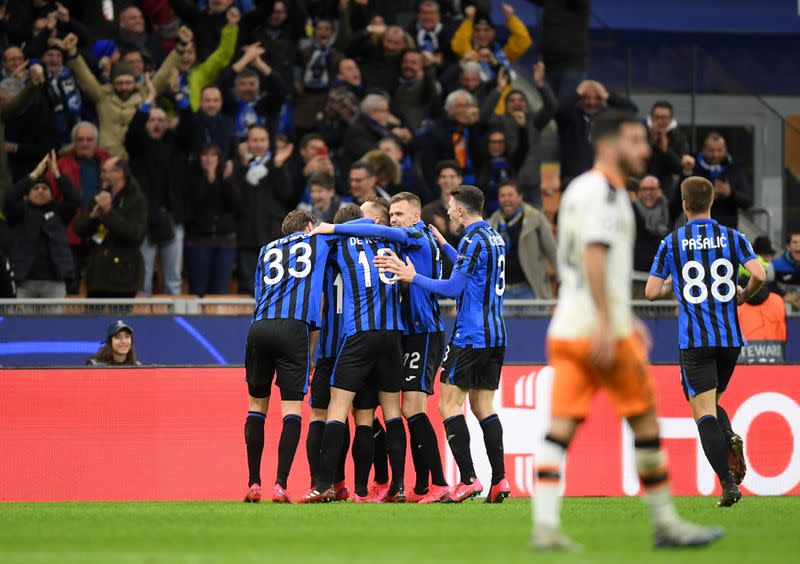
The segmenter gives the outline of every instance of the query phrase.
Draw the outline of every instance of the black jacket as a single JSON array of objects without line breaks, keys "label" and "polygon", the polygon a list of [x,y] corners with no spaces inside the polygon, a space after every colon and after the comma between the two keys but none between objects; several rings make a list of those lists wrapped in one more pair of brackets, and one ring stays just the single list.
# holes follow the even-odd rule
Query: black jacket
[{"label": "black jacket", "polygon": [[[425,182],[430,186],[437,186],[436,165],[443,160],[454,160],[454,155],[452,138],[454,130],[459,129],[454,121],[448,119],[443,121],[434,123],[415,139],[415,146]],[[468,151],[472,167],[472,173],[477,176],[480,167],[481,157],[481,138],[477,126],[468,127],[469,138],[468,143]],[[470,171],[465,171],[465,176],[468,175]]]},{"label": "black jacket", "polygon": [[567,68],[585,68],[589,48],[588,27],[591,8],[591,0],[532,0],[536,4],[542,6],[542,12],[540,20],[540,39],[537,43],[544,63],[549,71],[558,71]]},{"label": "black jacket", "polygon": [[[674,176],[681,174],[681,160],[682,156],[689,153],[689,148],[687,140],[676,124],[675,126],[667,130],[668,144],[666,151],[661,151],[657,144],[651,144],[652,155],[647,164],[647,174],[652,175],[658,178],[663,192],[668,196],[672,195],[674,188],[673,184]],[[650,137],[650,129],[648,126],[648,140]]]},{"label": "black jacket", "polygon": [[367,152],[377,148],[380,140],[389,134],[389,130],[368,117],[364,114],[360,114],[347,130],[345,134],[341,150],[341,165],[343,171],[349,171],[350,166],[357,161]]},{"label": "black jacket", "polygon": [[167,239],[161,233],[168,233],[167,225],[170,215],[176,224],[182,224],[185,216],[185,188],[188,175],[188,157],[193,148],[195,141],[193,116],[190,107],[179,111],[179,125],[173,130],[167,130],[159,141],[150,137],[145,128],[149,114],[138,109],[126,133],[125,146],[129,155],[131,171],[141,187],[148,202],[148,234],[151,242],[160,242]]},{"label": "black jacket", "polygon": [[[596,115],[589,119],[578,104],[578,96],[576,92],[574,95],[563,102],[555,116],[558,125],[559,149],[561,168],[560,174],[563,180],[568,181],[587,171],[593,166],[594,158],[594,153],[590,138],[592,120],[605,111],[601,109]],[[634,103],[626,98],[612,93],[607,100],[608,107],[629,110],[635,113],[639,110]],[[562,182],[562,189],[566,188],[566,184]]]},{"label": "black jacket", "polygon": [[226,242],[234,240],[237,228],[236,218],[241,212],[241,196],[239,184],[222,178],[221,166],[217,173],[217,177],[213,183],[209,182],[197,167],[192,173],[190,183],[192,190],[192,196],[188,199],[186,226],[186,240],[205,243]]},{"label": "black jacket", "polygon": [[228,23],[224,12],[216,14],[209,13],[208,8],[198,10],[196,0],[169,0],[170,6],[183,23],[191,28],[194,33],[198,61],[203,61],[217,48],[221,36],[222,28]]},{"label": "black jacket", "polygon": [[[86,282],[89,291],[120,292],[136,292],[142,288],[144,280],[144,262],[140,250],[140,246],[144,239],[147,227],[147,200],[136,183],[130,180],[128,185],[114,197],[111,210],[106,214],[96,218],[90,217],[93,205],[82,211],[73,221],[73,230],[80,236],[87,238],[90,246],[90,253],[86,263]],[[99,245],[94,237],[102,224],[107,232]]]},{"label": "black jacket", "polygon": [[220,147],[223,160],[233,158],[237,153],[237,141],[235,129],[233,121],[229,116],[221,112],[211,118],[200,109],[194,116],[195,122],[195,153],[199,155],[200,149],[205,145],[209,143],[215,143]]},{"label": "black jacket", "polygon": [[402,55],[385,55],[382,44],[375,41],[366,31],[360,36],[356,36],[350,50],[362,70],[363,82],[366,92],[384,92],[390,96],[394,93],[398,80]]},{"label": "black jacket", "polygon": [[36,260],[43,237],[46,241],[46,246],[56,279],[63,280],[75,277],[74,262],[67,239],[67,226],[80,206],[80,196],[77,189],[69,178],[62,174],[56,182],[63,196],[63,201],[54,200],[44,206],[34,206],[25,198],[35,182],[29,175],[19,181],[8,194],[6,200],[6,213],[11,230],[11,239],[10,260],[17,281],[21,282],[26,280]]},{"label": "black jacket", "polygon": [[286,215],[292,208],[293,191],[286,166],[276,167],[271,161],[268,167],[269,171],[266,177],[262,178],[256,186],[251,185],[245,178],[248,168],[237,160],[232,179],[242,196],[242,212],[237,223],[237,242],[240,247],[260,247],[281,236],[281,225]]}]

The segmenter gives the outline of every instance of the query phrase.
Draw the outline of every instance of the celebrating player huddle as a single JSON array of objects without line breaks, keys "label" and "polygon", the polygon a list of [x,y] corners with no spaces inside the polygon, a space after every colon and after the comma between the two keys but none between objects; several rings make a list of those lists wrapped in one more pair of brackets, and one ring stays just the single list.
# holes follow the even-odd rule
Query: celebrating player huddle
[{"label": "celebrating player huddle", "polygon": [[[299,501],[305,503],[345,500],[350,494],[344,482],[344,465],[350,437],[348,419],[352,411],[356,426],[353,446],[354,502],[460,502],[483,493],[483,488],[474,471],[469,448],[469,433],[462,411],[466,395],[480,421],[492,469],[491,488],[486,502],[501,503],[511,491],[504,473],[502,427],[492,405],[504,359],[506,336],[502,310],[505,256],[503,239],[482,219],[483,195],[477,187],[463,186],[453,191],[448,214],[467,230],[457,251],[445,242],[439,231],[420,222],[421,203],[412,193],[398,193],[388,206],[381,199],[344,207],[336,214],[335,225],[323,224],[315,228],[312,215],[298,211],[289,213],[283,223],[283,237],[262,248],[256,274],[256,306],[247,341],[246,368],[250,406],[245,428],[250,484],[245,502],[261,501],[260,466],[264,443],[264,428],[273,375],[280,391],[283,424],[278,451],[278,469],[272,500],[288,503],[287,480],[300,439],[300,413],[312,366],[311,358],[318,336],[320,343],[311,389],[312,418],[307,445],[312,487]],[[461,483],[451,488],[445,480],[436,434],[426,412],[427,397],[433,393],[435,375],[443,361],[441,409],[451,450],[461,473]],[[450,343],[445,350],[438,296],[457,298],[458,314]],[[413,491],[405,492],[404,477],[407,438],[403,418],[408,422],[416,479]],[[376,448],[373,432],[375,409],[380,405],[386,428],[385,452]],[[441,252],[455,264],[451,279],[441,280]],[[388,454],[392,482],[384,483],[376,471]],[[368,478],[373,462],[376,467],[375,481],[369,489]]]},{"label": "celebrating player huddle", "polygon": [[[492,473],[487,503],[501,503],[511,492],[505,477],[502,426],[493,406],[504,360],[507,337],[503,316],[505,245],[502,237],[482,219],[483,195],[477,187],[462,186],[452,191],[447,215],[465,231],[456,251],[435,228],[420,222],[420,199],[409,193],[396,194],[388,206],[380,199],[340,209],[333,224],[315,226],[312,215],[292,211],[282,224],[285,236],[262,248],[256,276],[256,307],[247,341],[246,368],[251,403],[245,429],[250,476],[247,503],[261,500],[260,464],[264,441],[264,426],[273,374],[281,393],[283,421],[273,502],[289,502],[286,483],[299,440],[301,403],[307,390],[317,335],[320,343],[311,390],[312,417],[307,445],[312,488],[298,501],[305,503],[345,500],[351,496],[343,478],[352,412],[356,425],[353,448],[355,502],[462,502],[484,492],[471,458],[469,429],[462,411],[466,397],[481,427]],[[649,150],[643,126],[629,114],[609,112],[593,122],[592,136],[597,158],[594,169],[575,179],[562,199],[559,218],[560,298],[548,331],[548,356],[554,371],[550,427],[536,454],[533,549],[568,549],[576,546],[560,532],[560,498],[567,449],[599,390],[605,390],[618,414],[626,419],[634,432],[636,467],[652,517],[655,547],[701,546],[721,538],[721,528],[702,527],[680,520],[670,497],[667,461],[660,442],[653,381],[646,364],[650,335],[632,313],[630,289],[635,222],[623,178],[642,173]],[[728,507],[742,499],[737,486],[746,474],[742,440],[733,430],[719,398],[729,384],[743,341],[735,307],[757,292],[766,276],[745,236],[710,219],[714,188],[707,180],[691,177],[680,186],[688,223],[663,239],[645,291],[649,299],[664,298],[674,291],[680,306],[681,381],[697,425],[703,448],[723,487],[717,506]],[[445,481],[436,433],[425,411],[441,363],[440,406],[447,441],[460,473],[460,482],[452,487]],[[457,299],[457,315],[447,347],[438,302],[439,296]],[[417,480],[412,491],[405,492],[406,418]],[[441,253],[455,264],[450,279],[441,279]],[[746,289],[737,285],[736,276],[740,263],[751,274]],[[385,425],[385,446],[374,438],[384,431],[374,412],[380,404]],[[372,465],[376,470],[372,487],[368,483]]]}]

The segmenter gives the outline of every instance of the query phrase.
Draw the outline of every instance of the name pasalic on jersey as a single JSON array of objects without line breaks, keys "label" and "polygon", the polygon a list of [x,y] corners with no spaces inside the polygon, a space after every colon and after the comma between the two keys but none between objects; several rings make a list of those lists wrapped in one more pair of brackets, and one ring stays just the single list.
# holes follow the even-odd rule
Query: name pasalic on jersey
[{"label": "name pasalic on jersey", "polygon": [[697,237],[682,240],[682,250],[706,250],[711,249],[726,248],[728,245],[727,237],[724,235],[713,237],[702,237],[698,235]]}]

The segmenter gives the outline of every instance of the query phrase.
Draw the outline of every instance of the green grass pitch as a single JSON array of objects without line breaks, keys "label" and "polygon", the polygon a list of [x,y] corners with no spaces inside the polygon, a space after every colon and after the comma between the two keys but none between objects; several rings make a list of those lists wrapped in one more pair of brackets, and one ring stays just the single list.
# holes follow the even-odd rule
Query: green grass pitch
[{"label": "green grass pitch", "polygon": [[249,505],[238,502],[196,502],[0,504],[0,561],[5,563],[66,562],[95,563],[166,562],[287,562],[300,563],[355,562],[402,563],[447,562],[511,563],[516,562],[680,562],[795,561],[800,553],[800,498],[746,498],[732,509],[714,509],[714,498],[677,498],[680,514],[701,523],[725,525],[726,537],[715,546],[701,550],[651,551],[647,510],[640,500],[628,498],[586,498],[565,500],[563,515],[565,531],[584,546],[584,552],[574,555],[536,555],[527,549],[530,531],[530,501],[514,498],[501,505],[486,505],[475,500],[459,505],[356,505],[348,503],[309,506]]}]

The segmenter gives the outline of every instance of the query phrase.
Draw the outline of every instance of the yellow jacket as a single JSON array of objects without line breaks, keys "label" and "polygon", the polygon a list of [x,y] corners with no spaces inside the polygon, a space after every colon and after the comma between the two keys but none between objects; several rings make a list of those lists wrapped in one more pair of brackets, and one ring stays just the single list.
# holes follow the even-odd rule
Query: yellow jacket
[{"label": "yellow jacket", "polygon": [[[507,19],[506,24],[511,34],[504,46],[503,50],[510,62],[516,61],[530,48],[533,43],[527,28],[521,20],[515,15]],[[459,59],[463,57],[471,50],[473,50],[472,39],[474,28],[474,23],[472,19],[465,18],[455,33],[451,41],[451,50],[456,54]]]}]

